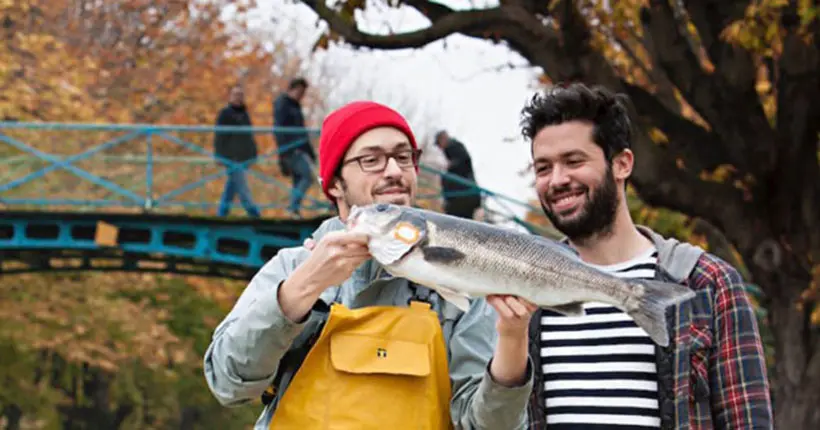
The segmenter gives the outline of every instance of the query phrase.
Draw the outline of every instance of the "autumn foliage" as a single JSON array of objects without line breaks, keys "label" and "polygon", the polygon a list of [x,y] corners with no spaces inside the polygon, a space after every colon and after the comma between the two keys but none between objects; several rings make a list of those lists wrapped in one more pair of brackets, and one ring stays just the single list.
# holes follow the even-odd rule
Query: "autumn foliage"
[{"label": "autumn foliage", "polygon": [[[277,42],[256,38],[246,25],[247,11],[254,2],[222,0],[205,2],[181,0],[158,2],[135,0],[96,2],[77,0],[54,2],[39,0],[14,1],[4,0],[0,5],[5,43],[0,47],[2,92],[0,96],[0,116],[7,120],[82,121],[126,123],[208,124],[214,121],[217,109],[226,103],[230,86],[240,82],[246,87],[247,103],[259,123],[270,124],[272,116],[272,93],[282,89],[287,77],[273,73],[272,67],[277,64],[291,71],[295,65],[277,63]],[[218,19],[225,5],[233,5],[238,11],[230,25]],[[263,47],[266,42],[273,43],[273,50]]]},{"label": "autumn foliage", "polygon": [[[129,274],[88,274],[69,275],[19,275],[0,278],[0,421],[2,428],[134,428],[248,428],[259,412],[257,405],[242,409],[226,409],[217,404],[206,388],[200,361],[213,329],[243,288],[245,283]],[[7,121],[175,124],[211,125],[226,102],[231,85],[242,83],[254,125],[272,125],[272,101],[299,65],[293,57],[279,55],[283,43],[258,34],[247,25],[254,1],[94,1],[0,0],[0,119]],[[71,156],[124,132],[58,132],[7,130],[6,134],[48,153]],[[6,198],[46,194],[90,199],[111,197],[98,187],[58,170],[27,186],[8,191]],[[106,163],[97,157],[74,165],[136,191],[145,189],[145,165]],[[211,160],[203,166],[157,165],[154,192],[162,193],[218,170]],[[154,155],[205,156],[156,138]],[[145,154],[144,136],[101,155]],[[212,133],[178,134],[174,136],[211,151]],[[200,187],[203,201],[217,202],[224,178]],[[6,167],[3,177],[20,177],[45,165]],[[270,135],[257,137],[261,153],[271,152],[276,145]],[[281,179],[275,162],[257,168],[265,174]],[[0,158],[25,154],[0,143]],[[234,13],[230,23],[219,19],[226,8]],[[274,200],[282,196],[259,192],[260,200]]]}]

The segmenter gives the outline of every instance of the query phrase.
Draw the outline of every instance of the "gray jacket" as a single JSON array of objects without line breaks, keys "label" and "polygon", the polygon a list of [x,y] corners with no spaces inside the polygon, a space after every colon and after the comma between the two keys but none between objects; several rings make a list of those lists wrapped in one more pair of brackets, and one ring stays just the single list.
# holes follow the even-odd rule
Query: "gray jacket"
[{"label": "gray jacket", "polygon": [[[277,288],[310,253],[304,247],[285,248],[262,267],[251,281],[227,316],[217,327],[204,358],[204,372],[209,388],[220,403],[226,406],[239,406],[259,398],[272,381],[282,358],[289,348],[300,348],[320,327],[320,316],[313,310],[305,323],[293,323],[284,316],[277,300]],[[495,383],[489,375],[489,366],[497,336],[495,329],[496,313],[483,299],[472,300],[470,308],[465,314],[433,293],[430,297],[433,308],[439,315],[447,348],[452,391],[451,414],[456,429],[524,429],[527,425],[526,405],[532,388],[532,362],[528,364],[526,385],[509,388]],[[371,260],[365,263],[343,285],[327,289],[320,298],[326,303],[338,302],[350,308],[388,304],[405,306],[417,287],[400,278],[393,278]],[[317,240],[330,231],[341,230],[344,225],[335,217],[324,222],[312,237]],[[258,430],[266,429],[276,406],[275,400],[265,407],[254,428]],[[290,379],[290,375],[282,378],[278,391],[280,398]]]}]

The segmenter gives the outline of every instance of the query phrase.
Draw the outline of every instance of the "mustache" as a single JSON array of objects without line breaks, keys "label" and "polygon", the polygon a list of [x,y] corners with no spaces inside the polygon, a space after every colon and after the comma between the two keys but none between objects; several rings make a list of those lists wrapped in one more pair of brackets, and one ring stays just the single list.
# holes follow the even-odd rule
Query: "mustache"
[{"label": "mustache", "polygon": [[580,192],[586,193],[588,191],[588,187],[579,184],[577,185],[568,184],[551,188],[543,195],[548,201],[556,196],[569,193]]},{"label": "mustache", "polygon": [[374,189],[373,193],[377,194],[383,192],[388,189],[393,188],[400,188],[404,192],[409,192],[409,187],[400,180],[398,178],[393,180],[388,180],[382,185]]}]

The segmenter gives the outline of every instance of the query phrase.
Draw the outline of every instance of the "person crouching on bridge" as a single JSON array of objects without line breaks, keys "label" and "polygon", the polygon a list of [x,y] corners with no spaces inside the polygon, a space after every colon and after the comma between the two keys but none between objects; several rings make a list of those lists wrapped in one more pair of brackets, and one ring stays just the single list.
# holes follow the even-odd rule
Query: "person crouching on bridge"
[{"label": "person crouching on bridge", "polygon": [[388,275],[368,254],[365,236],[346,232],[343,224],[352,206],[374,203],[415,204],[419,152],[411,129],[402,115],[381,104],[365,101],[351,103],[331,113],[324,122],[320,139],[319,166],[323,192],[338,208],[338,216],[324,221],[305,245],[281,250],[253,278],[225,319],[218,325],[204,358],[204,372],[209,388],[221,404],[231,406],[246,404],[261,396],[265,407],[254,429],[452,429],[526,429],[526,405],[532,386],[533,368],[527,352],[529,320],[535,306],[506,296],[472,300],[470,309],[464,313],[431,290]]},{"label": "person crouching on bridge", "polygon": [[[252,132],[246,131],[244,132],[216,132],[214,141],[215,153],[219,158],[219,162],[227,169],[227,177],[219,205],[217,215],[221,217],[227,216],[230,211],[234,197],[238,195],[240,202],[250,217],[256,218],[260,216],[259,210],[253,201],[246,177],[246,170],[250,167],[247,162],[256,158],[258,154],[257,146]],[[241,86],[237,85],[231,88],[229,103],[219,113],[216,124],[218,126],[251,126],[252,123],[244,102],[244,94]]]}]

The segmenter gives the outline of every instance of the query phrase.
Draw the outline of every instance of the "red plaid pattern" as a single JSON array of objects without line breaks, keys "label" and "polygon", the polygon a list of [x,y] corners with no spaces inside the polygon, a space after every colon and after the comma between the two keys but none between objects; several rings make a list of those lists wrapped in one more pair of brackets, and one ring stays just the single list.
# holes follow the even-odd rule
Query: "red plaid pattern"
[{"label": "red plaid pattern", "polygon": [[[770,391],[763,348],[755,314],[744,287],[744,282],[737,270],[717,257],[704,252],[686,283],[699,293],[691,302],[676,310],[674,315],[676,344],[669,352],[658,348],[659,380],[672,380],[670,390],[659,390],[663,428],[698,430],[727,429],[773,429],[773,424]],[[535,373],[535,383],[529,406],[529,430],[546,430],[543,383],[539,363]],[[540,335],[538,325],[531,325],[531,337],[536,340]],[[537,363],[539,353],[536,346],[530,354]],[[533,318],[540,321],[540,311]]]},{"label": "red plaid pattern", "polygon": [[[763,347],[754,310],[746,293],[743,280],[737,270],[722,260],[704,253],[690,278],[690,284],[693,289],[707,292],[708,297],[713,297],[713,310],[711,315],[696,314],[693,310],[691,332],[693,345],[707,347],[695,349],[691,357],[691,373],[694,380],[707,382],[710,396],[696,396],[694,390],[698,385],[691,386],[689,426],[692,430],[725,429],[731,428],[756,429],[773,428],[770,392]],[[711,330],[702,330],[699,322],[711,318]]]}]

